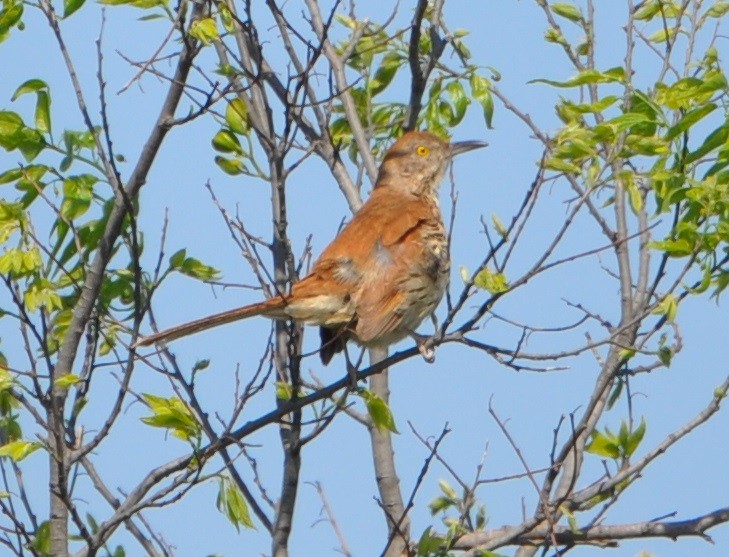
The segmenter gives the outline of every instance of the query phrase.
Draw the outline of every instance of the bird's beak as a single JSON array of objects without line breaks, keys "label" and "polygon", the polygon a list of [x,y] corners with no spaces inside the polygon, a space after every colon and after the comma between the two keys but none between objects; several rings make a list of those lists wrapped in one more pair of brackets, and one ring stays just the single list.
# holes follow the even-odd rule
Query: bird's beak
[{"label": "bird's beak", "polygon": [[450,153],[451,157],[476,149],[482,148],[488,146],[488,143],[484,141],[474,140],[464,141],[452,143],[450,145]]}]

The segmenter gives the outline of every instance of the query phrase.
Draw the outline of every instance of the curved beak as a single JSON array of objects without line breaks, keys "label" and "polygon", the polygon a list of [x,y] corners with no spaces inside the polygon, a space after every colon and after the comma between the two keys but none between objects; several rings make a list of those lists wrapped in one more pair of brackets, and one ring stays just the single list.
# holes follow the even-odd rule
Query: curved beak
[{"label": "curved beak", "polygon": [[484,141],[475,140],[466,141],[456,142],[450,144],[450,156],[453,157],[466,152],[488,146],[488,143]]}]

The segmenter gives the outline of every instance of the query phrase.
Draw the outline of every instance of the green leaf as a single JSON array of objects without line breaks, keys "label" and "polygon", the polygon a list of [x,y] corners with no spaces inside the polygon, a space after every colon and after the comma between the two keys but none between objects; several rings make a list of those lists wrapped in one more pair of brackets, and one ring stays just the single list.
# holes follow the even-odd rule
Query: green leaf
[{"label": "green leaf", "polygon": [[228,103],[225,116],[226,122],[230,129],[235,133],[242,135],[247,134],[250,128],[248,121],[248,111],[247,106],[243,100],[237,97]]},{"label": "green leaf", "polygon": [[708,290],[711,284],[712,276],[711,267],[707,265],[703,269],[702,279],[699,284],[695,287],[691,289],[691,293],[695,294],[699,294],[703,293]]},{"label": "green leaf", "polygon": [[466,267],[462,265],[459,268],[459,273],[461,278],[465,285],[470,283],[470,274],[467,267]]},{"label": "green leaf", "polygon": [[428,505],[431,513],[431,515],[435,515],[452,507],[456,504],[453,500],[447,497],[443,496],[439,496],[432,500]]},{"label": "green leaf", "polygon": [[239,155],[243,154],[243,150],[239,141],[235,134],[229,130],[225,129],[221,129],[215,136],[212,141],[213,148],[217,151],[225,153],[234,153]]},{"label": "green leaf", "polygon": [[713,102],[690,110],[674,125],[667,131],[665,138],[670,140],[685,132],[696,123],[712,112],[718,107]]},{"label": "green leaf", "polygon": [[693,254],[696,247],[686,239],[682,238],[675,240],[667,240],[651,243],[651,247],[658,250],[666,252],[670,257],[682,257]]},{"label": "green leaf", "polygon": [[651,19],[655,16],[660,12],[660,0],[648,0],[643,3],[643,5],[634,13],[633,17],[635,20],[646,21]]},{"label": "green leaf", "polygon": [[219,490],[216,503],[218,510],[224,514],[235,527],[237,531],[240,531],[240,526],[251,529],[256,529],[251,519],[247,504],[243,495],[237,486],[229,478],[221,477],[219,481]]},{"label": "green leaf", "polygon": [[390,52],[384,56],[382,62],[376,71],[374,75],[367,85],[369,94],[373,97],[385,90],[392,81],[398,70],[402,65],[405,60],[398,52]]},{"label": "green leaf", "polygon": [[239,74],[238,70],[230,64],[222,64],[217,67],[217,69],[213,72],[219,75],[226,77],[231,77],[235,76]]},{"label": "green leaf", "polygon": [[552,11],[558,15],[567,19],[574,22],[579,22],[582,18],[582,14],[580,10],[577,6],[571,4],[563,3],[556,3],[551,6]]},{"label": "green leaf", "polygon": [[276,398],[279,400],[290,400],[293,395],[293,388],[291,384],[285,381],[276,381],[275,386]]},{"label": "green leaf", "polygon": [[[7,274],[12,274],[15,278],[32,274],[42,266],[42,261],[39,249],[35,247],[27,250],[23,250],[19,248],[12,248],[5,251],[0,257],[0,273]],[[26,289],[26,296],[30,289]]]},{"label": "green leaf", "polygon": [[99,530],[99,526],[97,520],[89,513],[86,514],[87,523],[89,524],[90,530],[92,534],[96,534]]},{"label": "green leaf", "polygon": [[183,248],[174,253],[169,259],[169,264],[171,269],[177,269],[181,268],[186,258],[186,250],[187,249]]},{"label": "green leaf", "polygon": [[443,538],[436,533],[433,533],[433,526],[428,526],[421,535],[418,542],[417,551],[417,556],[426,556],[437,555],[442,547],[444,542]]},{"label": "green leaf", "polygon": [[618,380],[615,385],[608,399],[607,404],[608,409],[612,409],[615,403],[619,398],[622,393],[624,386],[624,380]]},{"label": "green leaf", "polygon": [[0,146],[9,151],[18,149],[27,161],[30,162],[45,148],[46,143],[41,133],[34,129],[25,127],[22,121],[18,115],[14,113],[5,111],[0,111]]},{"label": "green leaf", "polygon": [[652,122],[652,119],[644,113],[634,112],[627,112],[609,120],[603,123],[606,125],[612,126],[615,130],[615,131],[619,133],[641,124]]},{"label": "green leaf", "polygon": [[6,7],[0,12],[0,40],[2,40],[2,35],[4,35],[8,32],[10,28],[19,23],[23,13],[23,4],[20,2],[12,4],[8,2],[2,5]]},{"label": "green leaf", "polygon": [[553,158],[578,161],[595,158],[597,151],[597,142],[599,138],[589,130],[575,126],[571,126],[560,131],[557,137],[557,145],[553,152]]},{"label": "green leaf", "polygon": [[673,323],[677,314],[678,306],[678,299],[672,294],[667,294],[653,311],[652,313],[660,315],[664,315],[669,323]]},{"label": "green leaf", "polygon": [[12,412],[19,404],[12,393],[7,392],[0,395],[0,405],[3,415],[0,419],[0,431],[7,441],[14,441],[19,440],[22,436],[22,429],[17,420],[17,415]]},{"label": "green leaf", "polygon": [[620,450],[617,441],[613,435],[608,436],[598,431],[594,431],[590,442],[586,448],[586,451],[590,453],[614,459],[620,458]]},{"label": "green leaf", "polygon": [[672,359],[673,353],[669,347],[663,346],[658,349],[657,354],[658,358],[665,367],[670,367]]},{"label": "green leaf", "polygon": [[491,216],[493,226],[498,234],[504,239],[508,239],[508,230],[501,219],[493,212]]},{"label": "green leaf", "polygon": [[352,30],[354,30],[357,28],[358,24],[356,20],[343,14],[339,13],[335,13],[334,17],[339,23]]},{"label": "green leaf", "polygon": [[22,168],[14,168],[0,174],[0,185],[5,184],[16,181],[22,177],[24,172]]},{"label": "green leaf", "polygon": [[138,18],[138,21],[151,21],[159,19],[167,19],[167,17],[162,13],[153,13]]},{"label": "green leaf", "polygon": [[42,135],[36,130],[29,128],[25,128],[16,134],[17,147],[27,162],[31,162],[45,147],[46,143]]},{"label": "green leaf", "polygon": [[[23,294],[23,300],[29,311],[34,311],[39,308],[43,307],[50,311],[62,308],[63,303],[56,289],[50,282],[45,279],[40,278],[33,281]],[[26,259],[25,264],[27,268],[32,269],[40,268],[42,263],[39,255],[30,251],[25,254]]]},{"label": "green leaf", "polygon": [[37,96],[37,100],[35,112],[35,125],[38,130],[44,133],[50,133],[51,129],[50,110],[50,95],[48,91],[38,91]]},{"label": "green leaf", "polygon": [[729,138],[729,122],[723,124],[708,135],[700,147],[686,156],[684,161],[688,164],[693,163],[715,149],[724,145]]},{"label": "green leaf", "polygon": [[210,45],[214,41],[218,40],[219,36],[215,19],[211,17],[199,19],[193,22],[190,27],[189,33],[192,37],[197,39],[205,45]]},{"label": "green leaf", "polygon": [[699,77],[688,77],[680,79],[670,86],[663,84],[657,84],[655,96],[657,102],[666,106],[671,109],[688,109],[706,102],[718,91],[723,91],[727,85],[726,77],[720,71],[711,70]]},{"label": "green leaf", "polygon": [[32,164],[21,169],[21,176],[16,185],[16,189],[24,193],[20,200],[21,207],[26,208],[36,199],[47,184],[41,180],[49,169],[44,165]]},{"label": "green leaf", "polygon": [[142,394],[142,398],[152,412],[152,416],[141,418],[142,422],[151,426],[170,430],[172,434],[181,439],[189,441],[195,440],[200,437],[201,427],[192,413],[190,409],[183,401],[176,397],[164,398],[149,394]]},{"label": "green leaf", "polygon": [[362,390],[358,393],[363,399],[371,419],[376,428],[382,433],[388,431],[394,433],[398,433],[391,410],[382,398],[374,392],[367,390]]},{"label": "green leaf", "polygon": [[352,139],[352,133],[350,125],[346,118],[338,118],[331,123],[330,128],[330,132],[334,145],[338,144],[347,145]]},{"label": "green leaf", "polygon": [[574,514],[570,509],[565,506],[567,505],[561,505],[559,508],[565,515],[567,517],[568,523],[570,530],[573,534],[579,535],[581,533],[578,526],[577,520]]},{"label": "green leaf", "polygon": [[48,86],[46,82],[42,80],[38,79],[30,79],[25,82],[19,86],[11,97],[11,101],[16,101],[19,97],[29,93],[35,93],[42,90],[48,91]]},{"label": "green leaf", "polygon": [[6,358],[4,354],[0,353],[0,392],[4,393],[12,389],[16,383],[14,377],[8,370],[8,363]]},{"label": "green leaf", "polygon": [[563,34],[559,32],[559,30],[554,28],[550,28],[545,31],[544,35],[544,39],[548,42],[556,44],[565,45],[569,45]]},{"label": "green leaf", "polygon": [[82,7],[86,0],[64,0],[64,18],[68,18],[79,9]]},{"label": "green leaf", "polygon": [[210,364],[210,360],[208,359],[202,359],[196,361],[192,369],[192,373],[196,373],[200,371],[202,371],[208,368]]},{"label": "green leaf", "polygon": [[462,58],[467,59],[471,58],[472,55],[470,50],[463,41],[454,39],[451,44],[452,44],[455,50],[459,53]]},{"label": "green leaf", "polygon": [[14,112],[6,111],[0,111],[0,146],[4,147],[7,151],[16,148],[16,143],[12,139],[24,128],[24,124],[22,118]]},{"label": "green leaf", "polygon": [[627,422],[622,419],[617,438],[618,444],[623,450],[628,440],[629,435],[629,431]]},{"label": "green leaf", "polygon": [[0,457],[8,457],[15,462],[20,462],[29,455],[37,450],[42,446],[40,442],[32,442],[20,440],[15,440],[0,446]]},{"label": "green leaf", "polygon": [[624,455],[627,457],[631,456],[635,451],[644,437],[646,430],[646,423],[643,417],[639,426],[630,434],[629,434],[623,447]]},{"label": "green leaf", "polygon": [[573,534],[579,534],[581,533],[577,523],[577,521],[573,514],[570,513],[570,515],[568,515],[568,524],[570,529]]},{"label": "green leaf", "polygon": [[562,103],[569,103],[569,108],[579,114],[585,114],[589,113],[596,114],[601,113],[608,108],[616,103],[621,98],[614,95],[609,95],[594,103],[582,104],[576,104],[563,99]]},{"label": "green leaf", "polygon": [[449,95],[451,102],[455,109],[451,124],[454,126],[460,123],[465,115],[469,102],[470,102],[460,81],[456,80],[449,83],[446,89]]},{"label": "green leaf", "polygon": [[445,496],[455,500],[459,497],[458,496],[454,488],[444,479],[440,479],[438,483],[441,490]]},{"label": "green leaf", "polygon": [[73,220],[81,216],[87,212],[90,207],[93,197],[93,186],[99,181],[96,176],[89,174],[83,174],[68,177],[63,181],[64,199],[61,206],[61,215],[68,220]]},{"label": "green leaf", "polygon": [[44,556],[51,556],[50,522],[48,521],[44,521],[39,525],[32,542],[32,546],[37,553]]},{"label": "green leaf", "polygon": [[245,172],[247,170],[244,164],[241,160],[237,159],[230,159],[220,156],[216,156],[214,160],[217,165],[226,173],[230,175],[238,175]]},{"label": "green leaf", "polygon": [[546,169],[553,170],[560,172],[575,174],[580,174],[581,171],[579,166],[555,157],[551,157],[545,161],[544,166]]},{"label": "green leaf", "polygon": [[626,361],[626,362],[635,356],[636,352],[634,349],[630,348],[625,348],[619,351],[619,357],[621,361]]},{"label": "green leaf", "polygon": [[708,17],[719,18],[726,14],[729,10],[729,2],[724,2],[718,1],[704,14]]},{"label": "green leaf", "polygon": [[66,374],[59,377],[54,381],[55,385],[56,385],[62,388],[67,388],[76,384],[82,380],[78,375],[72,374]]},{"label": "green leaf", "polygon": [[489,80],[474,73],[469,79],[473,98],[480,103],[482,107],[487,128],[492,129],[492,124],[494,108],[494,103],[492,94],[490,88],[490,84]]},{"label": "green leaf", "polygon": [[635,176],[631,171],[620,172],[620,181],[628,195],[631,207],[636,216],[640,212],[643,207],[643,198],[640,190],[636,182]]},{"label": "green leaf", "polygon": [[629,98],[629,105],[627,111],[633,113],[641,113],[647,116],[649,123],[634,126],[634,131],[645,128],[646,132],[643,135],[654,135],[656,128],[656,123],[666,124],[665,117],[662,107],[649,95],[638,90],[634,90]]},{"label": "green leaf", "polygon": [[187,256],[177,270],[183,274],[204,281],[214,279],[219,276],[219,271],[213,267],[205,264],[196,258],[188,257]]},{"label": "green leaf", "polygon": [[678,30],[677,28],[662,28],[657,31],[648,37],[649,42],[662,43],[666,42],[675,37]]},{"label": "green leaf", "polygon": [[603,72],[593,69],[584,70],[574,77],[566,81],[562,82],[544,79],[537,79],[529,81],[529,83],[542,83],[561,88],[567,88],[576,87],[589,84],[623,82],[625,78],[624,68],[616,67]]},{"label": "green leaf", "polygon": [[488,519],[486,511],[486,507],[483,505],[479,505],[477,510],[476,517],[476,530],[483,530],[488,522]]},{"label": "green leaf", "polygon": [[592,49],[592,41],[586,40],[579,44],[576,49],[577,54],[581,56],[588,56]]},{"label": "green leaf", "polygon": [[503,273],[495,273],[487,268],[485,268],[478,273],[474,279],[474,285],[491,293],[496,294],[508,291],[509,287],[507,279]]}]

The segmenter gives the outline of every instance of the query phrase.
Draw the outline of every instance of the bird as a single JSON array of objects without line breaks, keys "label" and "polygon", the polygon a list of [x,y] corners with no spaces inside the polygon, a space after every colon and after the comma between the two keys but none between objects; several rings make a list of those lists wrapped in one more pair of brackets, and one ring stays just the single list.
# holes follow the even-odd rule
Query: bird
[{"label": "bird", "polygon": [[455,155],[487,146],[485,141],[464,141],[450,143],[427,131],[410,131],[401,136],[387,151],[380,166],[373,190],[367,200],[315,261],[309,274],[292,285],[289,293],[276,295],[263,301],[202,318],[141,338],[134,346],[146,346],[169,341],[221,325],[259,315],[278,320],[291,320],[320,327],[320,359],[325,366],[351,339],[364,348],[385,348],[409,336],[414,338],[426,360],[432,357],[417,329],[425,318],[432,315],[446,290],[450,273],[450,261],[448,239],[439,205],[438,190],[448,166]]}]

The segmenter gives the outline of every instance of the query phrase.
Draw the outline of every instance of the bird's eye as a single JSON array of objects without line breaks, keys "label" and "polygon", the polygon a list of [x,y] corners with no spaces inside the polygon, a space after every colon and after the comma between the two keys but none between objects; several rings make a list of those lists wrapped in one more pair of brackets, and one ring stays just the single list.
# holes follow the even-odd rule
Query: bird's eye
[{"label": "bird's eye", "polygon": [[417,154],[424,157],[425,156],[429,154],[429,149],[425,146],[420,145],[416,150]]}]

